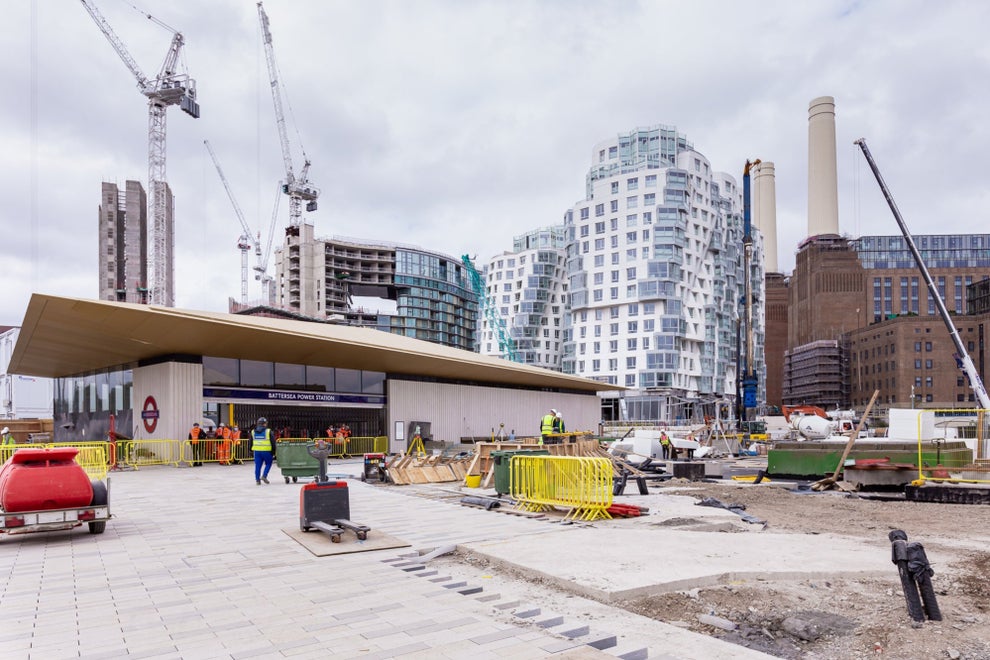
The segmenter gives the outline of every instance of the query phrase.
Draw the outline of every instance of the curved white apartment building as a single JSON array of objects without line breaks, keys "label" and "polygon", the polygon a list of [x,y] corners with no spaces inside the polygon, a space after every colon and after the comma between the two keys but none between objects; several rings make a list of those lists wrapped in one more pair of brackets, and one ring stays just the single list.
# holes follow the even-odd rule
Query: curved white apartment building
[{"label": "curved white apartment building", "polygon": [[[675,423],[701,419],[705,415],[732,416],[740,371],[745,369],[745,350],[736,350],[746,338],[744,300],[742,163],[738,163],[741,179],[713,170],[707,158],[671,126],[652,126],[617,135],[594,146],[592,165],[586,177],[586,196],[566,213],[569,312],[564,347],[562,371],[631,388],[606,402],[603,419],[660,420]],[[763,387],[763,282],[762,241],[755,228],[752,268],[754,346],[761,391]]]},{"label": "curved white apartment building", "polygon": [[505,252],[490,259],[485,266],[485,277],[488,296],[505,326],[500,328],[487,315],[481,315],[482,329],[479,350],[484,355],[501,355],[499,333],[507,333],[514,345],[516,360],[522,363],[560,371],[562,363],[567,287],[565,273],[566,247],[566,228],[562,225],[539,228],[514,238],[513,252]]}]

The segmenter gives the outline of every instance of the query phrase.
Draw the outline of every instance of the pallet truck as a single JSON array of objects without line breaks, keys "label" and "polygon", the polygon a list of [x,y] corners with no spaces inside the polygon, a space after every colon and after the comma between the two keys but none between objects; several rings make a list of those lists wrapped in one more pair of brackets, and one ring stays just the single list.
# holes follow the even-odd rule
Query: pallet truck
[{"label": "pallet truck", "polygon": [[318,440],[316,445],[308,449],[308,453],[319,462],[319,472],[315,482],[306,484],[300,490],[300,529],[305,532],[315,529],[327,534],[333,543],[339,543],[343,534],[348,530],[353,531],[359,540],[366,540],[370,527],[350,521],[349,498],[347,483],[342,480],[330,480],[327,473],[327,459],[332,451],[323,440]]}]

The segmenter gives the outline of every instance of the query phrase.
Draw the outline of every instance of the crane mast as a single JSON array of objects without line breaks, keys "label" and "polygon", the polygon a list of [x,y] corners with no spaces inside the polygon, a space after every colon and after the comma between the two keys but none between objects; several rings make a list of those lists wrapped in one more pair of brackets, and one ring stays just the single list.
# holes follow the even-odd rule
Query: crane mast
[{"label": "crane mast", "polygon": [[939,291],[923,259],[871,154],[863,137],[854,141],[861,149],[874,175],[904,237],[910,251],[923,277],[956,349],[962,367],[969,380],[981,408],[990,410],[990,399],[980,376],[968,352],[965,348]]},{"label": "crane mast", "polygon": [[183,35],[149,14],[147,18],[172,32],[172,40],[157,76],[149,80],[97,7],[89,0],[80,0],[87,11],[135,79],[142,94],[148,98],[148,213],[150,225],[148,244],[148,280],[144,285],[147,303],[174,306],[174,275],[172,271],[174,238],[167,198],[166,159],[166,108],[174,104],[194,118],[200,117],[195,80],[184,74],[177,73],[176,67],[184,41]]},{"label": "crane mast", "polygon": [[247,303],[248,259],[247,254],[253,247],[258,264],[255,268],[257,280],[261,281],[264,294],[267,298],[268,283],[272,280],[267,274],[267,259],[263,266],[260,238],[255,239],[247,222],[242,210],[224,173],[217,157],[209,141],[204,139],[204,144],[208,151],[242,228],[242,233],[238,240],[238,248],[241,252],[241,303]]},{"label": "crane mast", "polygon": [[302,202],[306,201],[306,211],[316,211],[320,190],[308,182],[308,173],[311,164],[303,149],[303,166],[297,179],[295,175],[281,94],[281,86],[279,80],[268,16],[263,7],[263,3],[259,1],[257,5],[261,27],[277,126],[285,171],[285,179],[281,191],[289,197],[290,231],[301,223]]}]

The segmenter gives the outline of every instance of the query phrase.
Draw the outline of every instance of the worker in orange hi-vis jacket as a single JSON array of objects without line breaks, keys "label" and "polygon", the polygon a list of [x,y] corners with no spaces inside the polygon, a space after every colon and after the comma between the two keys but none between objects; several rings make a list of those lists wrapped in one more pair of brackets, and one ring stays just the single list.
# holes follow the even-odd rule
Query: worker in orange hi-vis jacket
[{"label": "worker in orange hi-vis jacket", "polygon": [[221,422],[216,432],[217,448],[217,459],[219,464],[228,466],[231,462],[231,447],[232,433],[230,428]]}]

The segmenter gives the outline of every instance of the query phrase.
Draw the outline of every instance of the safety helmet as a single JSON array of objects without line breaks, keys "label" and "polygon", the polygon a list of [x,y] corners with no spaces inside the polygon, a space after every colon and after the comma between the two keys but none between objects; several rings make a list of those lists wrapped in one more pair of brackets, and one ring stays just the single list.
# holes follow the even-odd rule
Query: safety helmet
[{"label": "safety helmet", "polygon": [[267,425],[267,419],[264,417],[259,417],[257,421],[257,425]]}]

